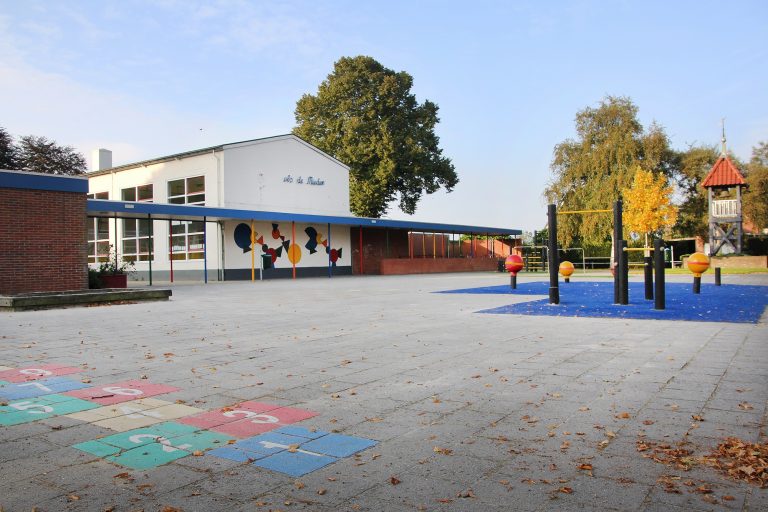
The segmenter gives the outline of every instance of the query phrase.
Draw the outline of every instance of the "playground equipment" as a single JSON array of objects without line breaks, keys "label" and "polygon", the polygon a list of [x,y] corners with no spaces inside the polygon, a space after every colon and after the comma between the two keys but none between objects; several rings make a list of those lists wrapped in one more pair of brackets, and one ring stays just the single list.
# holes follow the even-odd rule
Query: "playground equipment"
[{"label": "playground equipment", "polygon": [[696,252],[688,258],[687,266],[694,276],[693,287],[693,294],[700,294],[701,282],[701,275],[709,269],[710,264],[709,259],[704,253]]},{"label": "playground equipment", "polygon": [[515,254],[510,254],[505,260],[505,266],[506,270],[510,273],[511,277],[511,289],[516,289],[516,277],[518,272],[524,268],[524,264],[523,260],[519,255]]},{"label": "playground equipment", "polygon": [[[550,280],[549,293],[549,304],[559,304],[558,266],[557,233],[557,215],[588,214],[596,214],[613,212],[614,267],[612,271],[614,275],[614,304],[629,305],[628,286],[629,271],[628,252],[637,250],[650,252],[650,248],[628,248],[626,240],[622,239],[623,233],[623,204],[620,199],[614,203],[613,209],[575,210],[557,212],[556,204],[548,204],[548,229],[549,239],[548,260]],[[663,240],[655,240],[653,249],[654,255],[654,271],[656,279],[655,296],[655,309],[665,309],[664,279],[664,249]],[[654,296],[652,283],[653,276],[650,270],[651,257],[645,257],[645,299],[650,300]]]},{"label": "playground equipment", "polygon": [[575,268],[573,264],[569,261],[562,261],[559,266],[559,273],[563,276],[566,283],[570,283],[570,277],[574,272]]}]

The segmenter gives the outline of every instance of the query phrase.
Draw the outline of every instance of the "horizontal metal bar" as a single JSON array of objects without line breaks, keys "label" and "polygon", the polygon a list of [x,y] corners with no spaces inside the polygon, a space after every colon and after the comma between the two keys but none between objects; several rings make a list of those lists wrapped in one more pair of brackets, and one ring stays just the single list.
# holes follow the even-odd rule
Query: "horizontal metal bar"
[{"label": "horizontal metal bar", "polygon": [[556,212],[560,215],[560,214],[564,215],[571,214],[577,214],[600,213],[609,213],[613,211],[614,210],[608,209],[595,209],[593,210],[582,210],[564,211],[560,211]]}]

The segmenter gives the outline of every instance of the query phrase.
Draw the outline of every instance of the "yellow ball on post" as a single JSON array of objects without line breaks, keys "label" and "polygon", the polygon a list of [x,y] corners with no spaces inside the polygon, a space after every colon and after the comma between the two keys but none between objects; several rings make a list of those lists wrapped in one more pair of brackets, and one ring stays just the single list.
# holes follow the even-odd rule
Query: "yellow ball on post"
[{"label": "yellow ball on post", "polygon": [[565,279],[566,283],[570,282],[569,280],[570,276],[574,273],[575,269],[574,264],[569,261],[565,260],[560,263],[559,268],[559,272]]},{"label": "yellow ball on post", "polygon": [[694,253],[688,258],[687,263],[688,269],[694,274],[693,291],[694,294],[700,294],[701,275],[709,269],[710,263],[709,258],[703,253],[697,252]]}]

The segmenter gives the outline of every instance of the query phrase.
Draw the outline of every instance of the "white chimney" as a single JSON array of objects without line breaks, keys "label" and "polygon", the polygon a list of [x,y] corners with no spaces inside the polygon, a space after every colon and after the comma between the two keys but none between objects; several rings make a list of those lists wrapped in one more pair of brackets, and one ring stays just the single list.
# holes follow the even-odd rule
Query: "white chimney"
[{"label": "white chimney", "polygon": [[105,149],[96,149],[92,151],[91,158],[91,171],[98,171],[111,168],[112,166],[112,151]]}]

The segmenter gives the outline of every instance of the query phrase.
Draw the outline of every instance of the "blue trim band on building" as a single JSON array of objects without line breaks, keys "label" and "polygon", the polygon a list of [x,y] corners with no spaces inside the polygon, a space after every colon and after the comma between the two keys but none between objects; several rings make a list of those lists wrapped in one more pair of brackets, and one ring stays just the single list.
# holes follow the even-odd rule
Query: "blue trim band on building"
[{"label": "blue trim band on building", "polygon": [[88,194],[88,179],[84,177],[63,176],[20,171],[0,170],[0,188],[7,188],[39,190]]},{"label": "blue trim band on building", "polygon": [[90,217],[103,216],[125,218],[146,218],[149,214],[153,219],[194,220],[201,220],[205,217],[207,221],[238,220],[248,220],[272,222],[291,221],[308,224],[332,224],[358,227],[403,229],[426,232],[457,233],[473,233],[477,234],[517,236],[522,234],[522,230],[489,227],[432,223],[344,216],[335,216],[253,210],[246,210],[212,207],[140,202],[133,202],[89,199],[87,203],[87,212]]}]

